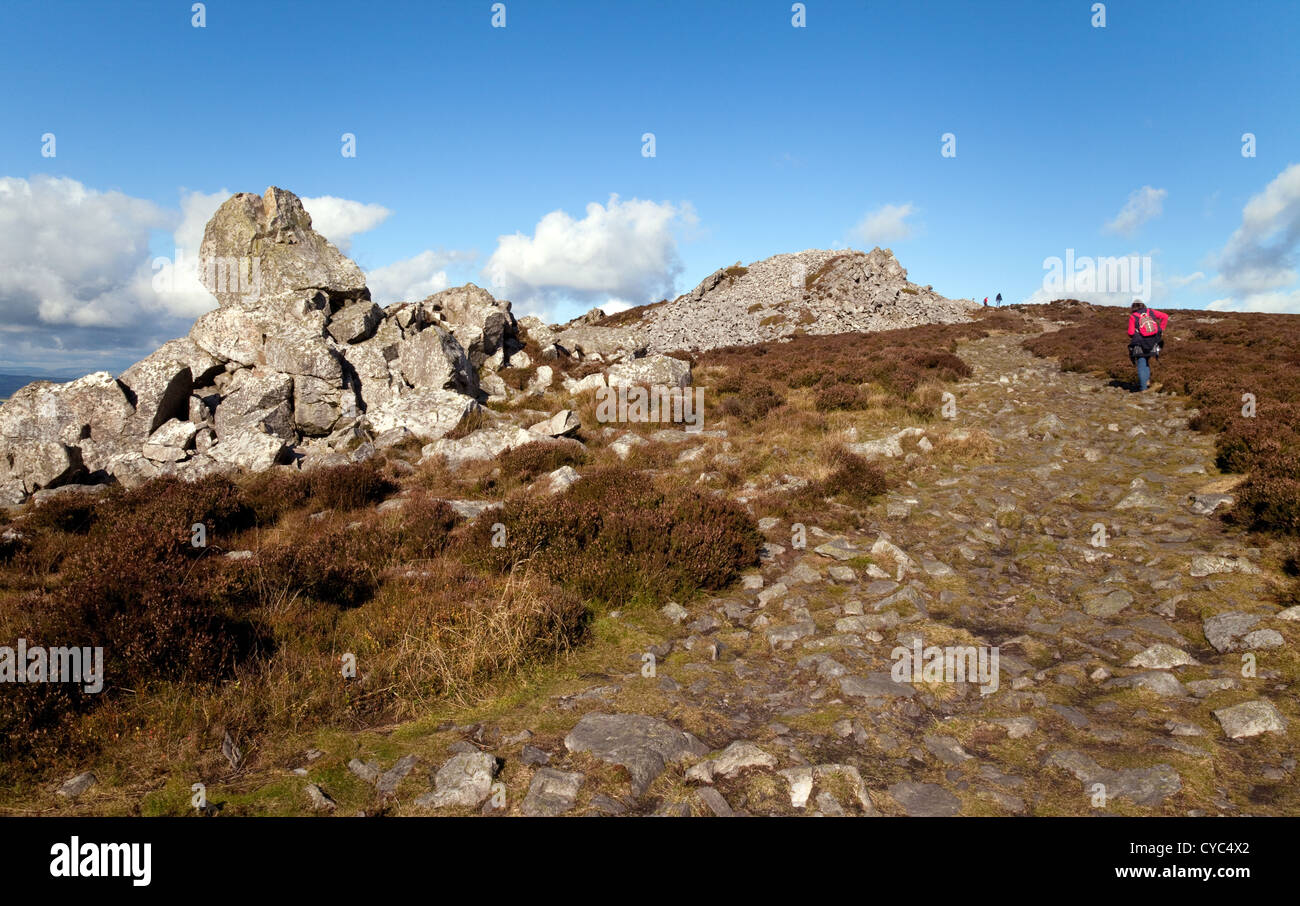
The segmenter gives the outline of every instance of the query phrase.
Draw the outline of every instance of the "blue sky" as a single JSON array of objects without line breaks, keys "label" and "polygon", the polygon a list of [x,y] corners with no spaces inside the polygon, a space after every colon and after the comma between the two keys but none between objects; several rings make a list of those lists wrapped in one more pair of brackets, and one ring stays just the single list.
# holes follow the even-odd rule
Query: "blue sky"
[{"label": "blue sky", "polygon": [[[1164,306],[1300,310],[1295,268],[1300,232],[1300,16],[1294,2],[1108,2],[1104,28],[1093,27],[1092,2],[839,2],[806,0],[806,28],[792,27],[792,2],[506,2],[505,28],[492,28],[492,3],[207,2],[205,28],[193,28],[191,2],[56,3],[4,0],[0,110],[0,371],[119,370],[186,328],[209,301],[179,293],[151,299],[152,259],[175,257],[226,193],[282,186],[304,197],[319,227],[370,273],[379,301],[471,280],[553,320],[686,291],[717,267],[807,248],[890,246],[914,279],[949,296],[1022,300],[1064,295],[1043,288],[1048,257],[1150,256],[1152,300]],[[343,133],[356,135],[356,157],[341,155]],[[1242,156],[1242,133],[1256,135],[1255,157]],[[943,134],[956,136],[956,157],[941,155]],[[643,156],[644,133],[655,135],[655,157]]]}]

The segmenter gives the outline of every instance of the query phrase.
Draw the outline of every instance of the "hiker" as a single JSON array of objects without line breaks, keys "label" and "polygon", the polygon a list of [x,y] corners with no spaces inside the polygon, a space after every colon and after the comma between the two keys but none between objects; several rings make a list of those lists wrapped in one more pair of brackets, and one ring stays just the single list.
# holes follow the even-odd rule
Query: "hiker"
[{"label": "hiker", "polygon": [[995,300],[995,307],[1000,307],[1002,300],[1002,294],[998,293]]},{"label": "hiker", "polygon": [[1169,321],[1168,314],[1149,308],[1141,301],[1135,300],[1131,306],[1128,329],[1130,358],[1137,367],[1140,393],[1148,388],[1150,377],[1150,368],[1149,359],[1158,358],[1163,344],[1163,332]]},{"label": "hiker", "polygon": [[984,297],[983,303],[984,307],[988,307],[989,302],[988,297]]}]

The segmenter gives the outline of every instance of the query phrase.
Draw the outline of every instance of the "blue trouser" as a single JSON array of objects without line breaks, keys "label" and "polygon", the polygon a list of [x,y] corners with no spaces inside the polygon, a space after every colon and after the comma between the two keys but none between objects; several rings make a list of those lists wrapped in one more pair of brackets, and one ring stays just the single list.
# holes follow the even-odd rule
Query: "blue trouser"
[{"label": "blue trouser", "polygon": [[1148,387],[1150,376],[1150,367],[1146,355],[1136,358],[1136,362],[1140,391],[1145,391]]}]

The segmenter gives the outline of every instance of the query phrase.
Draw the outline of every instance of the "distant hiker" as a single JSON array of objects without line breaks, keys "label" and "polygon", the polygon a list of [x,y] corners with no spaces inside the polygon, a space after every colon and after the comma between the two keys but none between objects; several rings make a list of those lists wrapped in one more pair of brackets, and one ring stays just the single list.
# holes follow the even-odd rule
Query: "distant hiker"
[{"label": "distant hiker", "polygon": [[1000,305],[1002,301],[1002,297],[1000,293],[997,293],[995,301],[995,307]]},{"label": "distant hiker", "polygon": [[989,301],[988,297],[984,297],[983,303],[984,307],[988,307]]},{"label": "distant hiker", "polygon": [[1168,314],[1149,308],[1140,301],[1134,301],[1131,306],[1128,329],[1130,359],[1136,364],[1140,391],[1146,391],[1150,380],[1149,358],[1158,358],[1163,344],[1163,332],[1169,321]]}]

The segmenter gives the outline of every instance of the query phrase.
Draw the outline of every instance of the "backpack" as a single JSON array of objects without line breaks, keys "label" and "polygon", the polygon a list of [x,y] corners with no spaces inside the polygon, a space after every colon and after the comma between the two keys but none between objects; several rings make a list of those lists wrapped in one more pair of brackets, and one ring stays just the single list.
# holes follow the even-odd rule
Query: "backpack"
[{"label": "backpack", "polygon": [[1135,313],[1137,321],[1137,330],[1142,336],[1147,337],[1154,335],[1160,332],[1159,326],[1152,315],[1150,309],[1144,309]]}]

